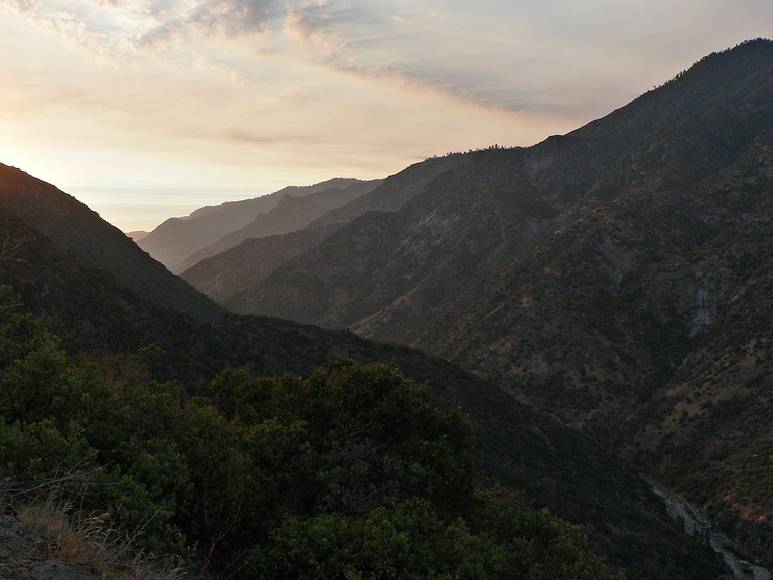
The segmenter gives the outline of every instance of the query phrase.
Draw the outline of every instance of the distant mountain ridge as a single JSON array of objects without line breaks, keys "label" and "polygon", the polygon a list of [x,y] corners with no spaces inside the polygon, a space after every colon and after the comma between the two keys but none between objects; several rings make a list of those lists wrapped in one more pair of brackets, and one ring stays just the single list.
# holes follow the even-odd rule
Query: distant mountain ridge
[{"label": "distant mountain ridge", "polygon": [[330,211],[340,207],[371,191],[380,184],[382,180],[353,181],[315,191],[298,196],[289,191],[284,194],[273,209],[267,212],[261,213],[252,221],[243,227],[223,235],[213,244],[194,252],[174,268],[175,272],[182,272],[206,258],[216,255],[237,245],[244,240],[284,234],[302,229]]},{"label": "distant mountain ridge", "polygon": [[281,235],[246,239],[236,246],[211,257],[200,260],[196,264],[182,272],[180,276],[198,290],[216,301],[223,302],[240,292],[254,286],[266,278],[275,270],[291,259],[313,248],[325,239],[327,232],[321,228],[313,229],[309,228]]},{"label": "distant mountain ridge", "polygon": [[197,251],[215,242],[222,236],[246,226],[261,213],[266,213],[274,209],[285,195],[299,197],[333,188],[343,188],[356,184],[358,180],[346,178],[336,178],[309,186],[294,186],[286,187],[273,193],[245,200],[226,202],[217,206],[209,206],[196,210],[186,217],[168,219],[140,240],[138,244],[153,257],[174,271],[181,262]]},{"label": "distant mountain ridge", "polygon": [[434,178],[459,163],[464,164],[469,159],[461,154],[447,157],[433,158],[410,166],[404,170],[384,180],[376,187],[343,206],[329,211],[308,224],[305,228],[282,235],[246,239],[237,245],[211,257],[203,258],[203,254],[195,256],[202,259],[181,272],[180,276],[200,291],[217,300],[223,302],[259,283],[287,261],[315,247],[337,230],[358,217],[372,211],[388,212],[397,210],[408,200],[419,193]]},{"label": "distant mountain ridge", "polygon": [[149,232],[142,230],[134,230],[136,231],[132,231],[126,232],[126,235],[132,239],[136,241],[138,241],[147,235],[148,235]]}]

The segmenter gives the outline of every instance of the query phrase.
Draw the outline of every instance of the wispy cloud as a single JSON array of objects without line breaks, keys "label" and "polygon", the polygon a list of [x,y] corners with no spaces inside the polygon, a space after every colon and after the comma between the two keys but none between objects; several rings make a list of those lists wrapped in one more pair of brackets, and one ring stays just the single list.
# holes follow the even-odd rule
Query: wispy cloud
[{"label": "wispy cloud", "polygon": [[163,10],[160,4],[154,1],[134,0],[78,0],[74,1],[58,0],[0,0],[0,8],[4,7],[46,33],[55,34],[68,45],[79,46],[92,55],[107,59],[121,59],[132,47],[132,36],[144,29],[156,25]]},{"label": "wispy cloud", "polygon": [[773,19],[773,4],[765,0],[741,0],[729,11],[724,0],[677,0],[660,8],[643,0],[627,3],[599,0],[577,3],[549,0],[536,4],[506,0],[481,0],[475,3],[461,0],[95,0],[0,0],[3,4],[42,28],[101,56],[123,56],[137,50],[151,50],[189,43],[192,52],[201,55],[200,42],[241,42],[252,37],[264,39],[276,54],[297,55],[320,66],[377,81],[398,81],[407,89],[422,87],[480,106],[509,111],[535,110],[567,114],[598,112],[610,102],[592,103],[592,93],[612,94],[636,75],[662,73],[674,54],[684,44],[707,46],[689,54],[696,58],[717,43],[705,33],[715,27],[720,14],[730,42],[744,40],[743,31]]},{"label": "wispy cloud", "polygon": [[278,0],[206,0],[188,8],[179,10],[179,14],[160,25],[140,35],[139,45],[152,46],[166,43],[178,37],[190,34],[211,35],[221,35],[227,37],[233,37],[268,32],[271,21],[281,16],[282,8]]},{"label": "wispy cloud", "polygon": [[[571,3],[560,0],[548,0],[538,3],[505,0],[382,0],[374,3],[349,0],[308,0],[290,3],[285,22],[286,32],[307,48],[307,57],[326,67],[372,79],[397,80],[406,86],[427,88],[476,105],[507,111],[533,111],[574,116],[598,114],[619,101],[619,93],[635,79],[651,78],[661,80],[679,71],[672,66],[678,54],[696,59],[720,45],[730,45],[755,35],[765,34],[763,22],[773,23],[773,4],[766,0],[743,0],[730,6],[725,0],[678,0],[660,5],[641,0],[623,3],[612,0],[593,0]],[[632,97],[649,86],[643,83],[628,89],[627,97]]]},{"label": "wispy cloud", "polygon": [[3,4],[13,12],[28,19],[40,29],[59,35],[66,41],[83,46],[96,55],[106,56],[109,51],[109,43],[108,34],[99,30],[90,27],[83,14],[76,9],[72,9],[59,6],[49,6],[38,0],[2,0]]}]

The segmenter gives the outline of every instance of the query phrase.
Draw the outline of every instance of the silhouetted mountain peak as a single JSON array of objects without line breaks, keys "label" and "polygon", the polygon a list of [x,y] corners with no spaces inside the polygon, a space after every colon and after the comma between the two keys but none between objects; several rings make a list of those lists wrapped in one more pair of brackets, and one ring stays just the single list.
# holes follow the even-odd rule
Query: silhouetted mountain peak
[{"label": "silhouetted mountain peak", "polygon": [[0,164],[0,207],[13,214],[32,229],[44,235],[60,248],[90,267],[110,273],[139,295],[157,304],[204,319],[211,319],[220,316],[222,312],[217,305],[197,292],[185,282],[169,273],[162,265],[148,257],[134,242],[118,229],[100,218],[98,214],[72,196],[45,182],[29,175],[21,170]]}]

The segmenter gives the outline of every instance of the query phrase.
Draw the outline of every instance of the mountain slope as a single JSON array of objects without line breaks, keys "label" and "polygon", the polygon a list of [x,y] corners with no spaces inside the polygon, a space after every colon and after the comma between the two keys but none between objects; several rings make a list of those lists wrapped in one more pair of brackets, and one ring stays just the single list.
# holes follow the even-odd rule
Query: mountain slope
[{"label": "mountain slope", "polygon": [[379,180],[348,183],[340,187],[334,187],[299,197],[288,194],[284,195],[275,207],[269,212],[260,214],[251,222],[244,227],[224,235],[213,244],[193,253],[176,267],[176,271],[183,272],[202,260],[225,251],[248,239],[279,235],[300,230],[330,211],[340,207],[376,188],[382,182]]},{"label": "mountain slope", "polygon": [[773,425],[773,300],[773,270],[770,259],[773,249],[773,131],[760,138],[732,168],[703,184],[697,194],[704,210],[711,209],[717,218],[705,243],[688,255],[693,278],[692,303],[687,315],[688,353],[660,392],[636,418],[636,443],[649,453],[661,479],[686,495],[705,498],[706,507],[723,527],[759,553],[767,555],[768,568],[773,561]]},{"label": "mountain slope", "polygon": [[[290,259],[317,246],[320,242],[351,221],[371,211],[396,211],[421,191],[430,181],[451,168],[468,164],[469,156],[456,154],[447,157],[430,159],[410,166],[404,170],[387,178],[377,187],[340,208],[329,211],[302,229],[283,236],[247,239],[232,248],[202,260],[179,274],[198,290],[223,303],[236,294],[260,282]],[[190,263],[205,254],[197,254],[185,262]]]},{"label": "mountain slope", "polygon": [[110,272],[124,285],[139,295],[155,303],[203,320],[210,320],[222,315],[222,310],[215,304],[195,291],[184,281],[169,273],[162,265],[148,257],[132,240],[119,230],[102,219],[85,205],[53,186],[35,178],[18,169],[0,164],[0,209],[14,214],[31,228],[46,236],[66,251],[92,267]]},{"label": "mountain slope", "polygon": [[157,260],[174,270],[177,265],[193,253],[217,241],[221,236],[246,226],[259,214],[271,211],[285,195],[302,196],[332,188],[345,187],[358,182],[353,179],[336,178],[310,186],[287,187],[273,193],[259,197],[200,208],[184,218],[169,218],[137,242],[141,247]]},{"label": "mountain slope", "polygon": [[303,373],[326,363],[333,356],[347,355],[362,360],[395,360],[406,374],[428,382],[438,400],[446,406],[460,405],[473,419],[478,434],[477,455],[493,479],[525,489],[537,502],[589,527],[589,532],[614,565],[633,571],[633,577],[713,578],[719,571],[715,558],[677,531],[643,482],[620,467],[615,459],[586,437],[514,401],[501,390],[442,361],[403,347],[376,344],[347,333],[328,331],[275,319],[229,316],[213,323],[200,323],[147,302],[125,288],[110,274],[89,268],[8,212],[0,212],[0,281],[12,284],[20,293],[27,308],[44,317],[51,329],[61,334],[70,350],[94,353],[110,351],[129,352],[151,343],[162,347],[152,358],[152,366],[158,377],[179,380],[190,393],[200,381],[231,365],[262,374]]},{"label": "mountain slope", "polygon": [[725,527],[745,535],[750,554],[770,559],[773,545],[770,443],[773,438],[769,408],[771,297],[767,272],[773,271],[771,211],[771,131],[773,127],[773,42],[759,39],[706,58],[670,82],[597,121],[564,136],[553,137],[531,148],[477,152],[431,181],[397,211],[365,214],[351,221],[310,250],[288,261],[254,286],[225,301],[234,311],[264,313],[332,327],[351,327],[364,336],[420,347],[506,385],[519,399],[611,441],[714,514]]},{"label": "mountain slope", "polygon": [[284,263],[319,244],[325,237],[325,230],[318,228],[295,231],[288,234],[246,239],[236,246],[213,256],[200,261],[179,275],[199,291],[217,301],[224,301],[240,291],[251,287],[263,280]]},{"label": "mountain slope", "polygon": [[[395,273],[412,277],[394,289],[381,290],[377,301],[366,306],[334,304],[328,308],[315,303],[355,289],[346,277],[352,275],[348,266],[353,253],[367,255],[368,247],[359,252],[354,243],[345,258],[333,241],[299,260],[272,279],[278,291],[274,302],[270,284],[257,288],[254,309],[247,294],[232,302],[242,311],[263,312],[337,326],[351,325],[363,318],[363,311],[372,314],[416,287],[426,252],[433,247],[444,254],[469,253],[476,261],[479,256],[490,256],[502,245],[523,242],[523,231],[509,222],[518,219],[532,230],[572,208],[582,211],[580,204],[593,205],[607,196],[636,187],[675,187],[680,183],[689,183],[722,168],[755,133],[755,123],[764,121],[768,78],[767,42],[733,50],[733,65],[726,76],[712,64],[732,55],[719,55],[700,64],[677,81],[645,95],[627,107],[566,136],[550,138],[534,148],[483,152],[464,156],[466,163],[451,163],[454,168],[432,182],[402,210],[400,217],[364,217],[338,232],[336,240],[367,238],[367,229],[377,223],[389,230],[391,221],[400,224],[401,231],[383,243],[374,242],[377,251],[383,251],[396,266],[407,271]],[[304,273],[314,276],[316,267],[325,268],[329,264],[337,270],[326,278],[322,295],[298,299],[298,309],[323,308],[325,314],[305,316],[283,297],[294,281],[282,278]],[[728,99],[741,98],[735,118],[726,114],[725,103],[715,94],[714,82],[719,76]],[[725,117],[712,133],[695,110],[705,108],[709,94],[716,103],[704,113],[714,121]],[[748,53],[755,50],[757,68],[749,71],[740,52]],[[455,228],[459,224],[471,230],[461,237]],[[433,262],[447,267],[440,254]],[[694,143],[703,141],[704,148],[697,149]],[[362,277],[369,280],[372,271]]]}]

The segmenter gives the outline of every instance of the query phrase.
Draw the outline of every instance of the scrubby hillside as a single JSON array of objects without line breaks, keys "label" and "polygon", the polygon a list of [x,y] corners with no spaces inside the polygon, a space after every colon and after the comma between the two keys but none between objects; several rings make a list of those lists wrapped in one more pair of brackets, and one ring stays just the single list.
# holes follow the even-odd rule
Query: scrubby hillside
[{"label": "scrubby hillside", "polygon": [[[523,490],[541,506],[548,506],[559,515],[585,525],[593,541],[614,565],[647,577],[705,577],[707,570],[716,570],[714,560],[706,551],[693,544],[675,528],[646,484],[620,466],[616,459],[589,439],[520,404],[494,386],[462,372],[454,366],[403,347],[378,345],[344,332],[332,332],[275,319],[231,316],[207,325],[153,305],[121,287],[112,275],[87,268],[11,215],[3,216],[0,267],[0,280],[12,284],[21,293],[23,306],[43,316],[48,326],[62,334],[68,350],[102,358],[113,352],[138,352],[157,379],[176,379],[185,394],[200,393],[201,382],[210,380],[220,371],[232,367],[263,375],[308,373],[343,354],[361,361],[393,360],[406,375],[428,383],[435,401],[448,410],[460,406],[471,419],[475,435],[474,454],[491,480]],[[161,349],[142,349],[153,344]]]},{"label": "scrubby hillside", "polygon": [[348,327],[368,338],[398,342],[426,350],[508,386],[518,399],[611,442],[718,517],[726,529],[749,539],[750,555],[771,558],[773,507],[770,484],[770,319],[773,223],[771,219],[773,102],[773,41],[755,40],[707,57],[669,82],[596,122],[526,149],[489,150],[449,159],[447,170],[429,180],[396,211],[368,213],[346,223],[314,247],[286,262],[251,288],[241,291],[223,302],[234,311],[270,314],[329,327]]}]

